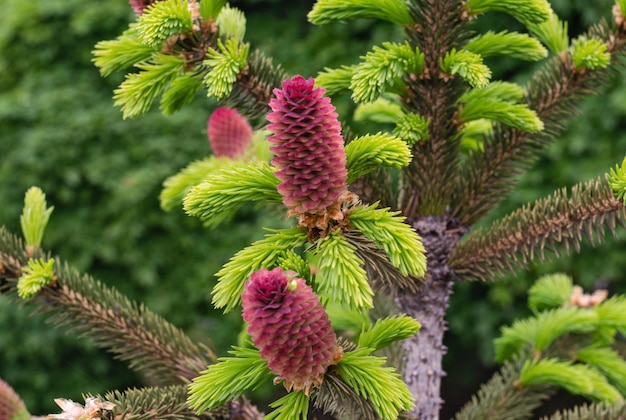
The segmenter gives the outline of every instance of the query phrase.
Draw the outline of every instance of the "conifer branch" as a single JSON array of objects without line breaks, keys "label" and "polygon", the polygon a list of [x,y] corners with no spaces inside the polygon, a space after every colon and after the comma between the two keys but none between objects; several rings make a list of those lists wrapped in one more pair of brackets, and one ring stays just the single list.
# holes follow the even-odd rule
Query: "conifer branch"
[{"label": "conifer branch", "polygon": [[551,9],[548,0],[468,0],[466,4],[468,11],[471,15],[479,15],[487,12],[491,12],[495,11],[510,14],[511,16],[524,24],[540,23],[546,20],[550,15]]},{"label": "conifer branch", "polygon": [[416,203],[400,202],[401,208],[409,210],[405,213],[407,217],[413,218],[420,214],[425,215],[440,215],[446,210],[458,174],[457,163],[459,152],[459,143],[458,128],[456,124],[457,100],[461,94],[463,83],[460,78],[443,75],[441,71],[441,59],[446,53],[454,48],[460,48],[466,41],[466,34],[462,30],[466,23],[463,18],[463,2],[456,0],[435,1],[431,0],[409,0],[409,10],[416,24],[407,31],[410,43],[424,55],[424,69],[422,77],[406,77],[407,90],[404,104],[409,111],[423,117],[428,123],[428,141],[420,141],[413,145],[413,162],[404,170],[407,181],[403,187],[402,196],[404,201],[415,198]]},{"label": "conifer branch", "polygon": [[333,69],[327,67],[321,72],[320,72],[316,78],[316,84],[325,88],[327,95],[332,96],[345,91],[348,91],[353,76],[356,70],[356,65],[351,66],[343,65],[341,67]]},{"label": "conifer branch", "polygon": [[283,69],[279,66],[274,66],[271,59],[266,57],[257,50],[253,50],[248,58],[247,65],[238,75],[229,96],[223,100],[223,104],[230,107],[238,109],[243,115],[249,119],[255,119],[263,117],[262,123],[265,122],[264,118],[270,109],[268,104],[272,96],[273,89],[280,87],[282,82],[287,76]]},{"label": "conifer branch", "polygon": [[[115,404],[113,411],[115,418],[122,418],[126,420],[147,420],[155,418],[169,420],[192,420],[196,419],[213,420],[225,420],[231,418],[231,413],[235,413],[243,409],[242,401],[237,401],[198,415],[187,405],[187,385],[176,385],[165,387],[133,388],[122,391],[110,391],[104,397],[98,396],[101,400],[111,402]],[[253,407],[248,404],[246,409],[251,416],[250,419],[260,418],[260,414]]]},{"label": "conifer branch", "polygon": [[325,237],[318,240],[310,258],[315,268],[316,274],[314,282],[314,287],[319,296],[321,301],[325,304],[329,302],[339,302],[343,308],[357,311],[365,308],[369,309],[373,307],[373,292],[368,282],[367,274],[362,266],[363,262],[355,252],[356,247],[346,240],[339,232],[335,231]]},{"label": "conifer branch", "polygon": [[553,54],[558,54],[564,51],[569,47],[568,26],[567,22],[561,21],[555,13],[552,13],[550,17],[543,22],[536,24],[528,24],[529,29],[535,37],[541,41]]},{"label": "conifer branch", "polygon": [[424,55],[417,49],[406,43],[397,43],[385,42],[380,46],[374,46],[372,50],[362,57],[363,61],[354,67],[349,88],[353,91],[352,98],[357,103],[374,101],[386,90],[398,84],[404,74],[421,75],[424,69]]},{"label": "conifer branch", "polygon": [[379,132],[377,134],[358,137],[352,140],[345,148],[347,160],[346,166],[348,171],[347,183],[350,184],[359,177],[373,171],[376,167],[380,166],[400,168],[409,165],[411,158],[411,153],[406,143],[397,137]]},{"label": "conifer branch", "polygon": [[617,404],[612,406],[605,403],[595,403],[576,407],[571,409],[558,412],[548,417],[546,416],[541,418],[541,420],[611,420],[626,418],[626,404],[624,403]]},{"label": "conifer branch", "polygon": [[425,280],[411,276],[405,276],[390,262],[386,253],[376,246],[374,242],[363,235],[360,231],[354,230],[347,230],[342,233],[350,243],[356,247],[355,253],[360,259],[364,261],[364,267],[372,284],[373,290],[383,290],[386,292],[394,293],[399,289],[415,290]]},{"label": "conifer branch", "polygon": [[332,412],[340,418],[358,418],[362,420],[378,420],[379,418],[371,402],[359,396],[353,388],[334,372],[328,372],[324,377],[324,381],[319,389],[314,390],[311,397],[313,402],[313,406],[325,412]]},{"label": "conifer branch", "polygon": [[191,188],[189,192],[183,201],[185,211],[190,215],[200,217],[207,226],[215,227],[235,212],[244,204],[251,201],[264,201],[278,203],[282,202],[282,197],[276,190],[279,181],[274,174],[275,169],[267,164],[255,162],[248,163],[242,162],[232,162],[231,167],[223,167],[208,175],[203,182]]},{"label": "conifer branch", "polygon": [[378,209],[378,202],[368,206],[359,206],[350,212],[350,223],[367,237],[374,241],[376,245],[385,250],[391,263],[404,275],[419,277],[424,276],[426,269],[426,262],[425,249],[420,238],[412,227],[404,223],[405,217],[399,216],[400,212],[391,212],[387,209]]},{"label": "conifer branch", "polygon": [[96,44],[94,49],[92,62],[98,67],[101,75],[105,77],[116,71],[128,68],[138,63],[147,61],[155,52],[154,48],[144,43],[141,37],[138,33],[137,24],[131,24],[128,29],[114,40],[101,41]]},{"label": "conifer branch", "polygon": [[616,221],[624,226],[626,217],[623,203],[615,198],[611,189],[605,182],[598,179],[573,187],[569,197],[565,189],[558,190],[551,196],[537,201],[533,204],[517,210],[491,226],[488,231],[477,230],[470,234],[466,240],[455,248],[450,259],[450,266],[460,277],[471,280],[491,280],[496,274],[526,267],[537,257],[543,260],[547,250],[559,255],[558,245],[562,245],[567,253],[572,247],[578,252],[583,237],[593,244],[603,240],[605,226],[615,233]]},{"label": "conifer branch", "polygon": [[[55,282],[43,288],[31,301],[38,306],[38,312],[52,314],[50,321],[57,325],[67,325],[73,331],[91,339],[99,346],[115,354],[117,358],[128,362],[131,368],[144,374],[159,384],[166,384],[188,382],[216,358],[208,348],[194,344],[183,332],[141,305],[130,301],[115,289],[109,288],[87,275],[82,275],[57,259],[55,263]],[[3,294],[15,290],[18,277],[27,263],[19,242],[3,228],[0,232],[0,285],[4,284]]]},{"label": "conifer branch", "polygon": [[496,419],[506,419],[510,418],[521,419],[527,419],[532,418],[532,412],[553,394],[553,389],[545,386],[518,388],[516,383],[523,365],[524,357],[520,356],[514,360],[508,362],[486,383],[482,385],[480,389],[455,417],[455,420]]},{"label": "conifer branch", "polygon": [[399,25],[407,25],[412,23],[405,1],[399,0],[318,0],[309,14],[308,18],[310,22],[320,25],[329,23],[338,20],[363,18],[370,19],[377,19],[389,21]]},{"label": "conifer branch", "polygon": [[496,56],[507,56],[521,60],[536,61],[543,59],[547,56],[547,50],[540,44],[538,40],[528,35],[515,32],[502,31],[497,33],[489,31],[470,40],[464,47],[465,50],[481,55],[483,57]]},{"label": "conifer branch", "polygon": [[532,134],[516,128],[496,126],[493,135],[485,139],[483,152],[472,155],[463,169],[459,187],[455,195],[455,208],[453,213],[465,225],[473,224],[483,216],[507,195],[514,186],[516,177],[523,173],[536,158],[538,152],[544,149],[565,127],[564,123],[574,115],[579,101],[584,97],[596,93],[606,82],[614,70],[622,65],[622,58],[626,44],[626,31],[611,32],[606,24],[594,26],[585,37],[601,40],[608,46],[606,50],[611,56],[611,63],[608,67],[595,69],[586,68],[580,71],[575,64],[571,52],[565,52],[551,59],[543,69],[538,72],[527,88],[527,104],[544,123],[544,130],[538,133]]}]

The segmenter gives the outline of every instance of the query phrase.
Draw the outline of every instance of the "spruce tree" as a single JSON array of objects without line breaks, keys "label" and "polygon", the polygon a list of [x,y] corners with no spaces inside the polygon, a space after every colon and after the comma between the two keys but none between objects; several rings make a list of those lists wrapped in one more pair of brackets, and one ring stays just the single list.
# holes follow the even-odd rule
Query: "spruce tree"
[{"label": "spruce tree", "polygon": [[[600,22],[576,39],[568,39],[567,24],[556,15],[547,1],[435,0],[318,0],[307,17],[314,25],[365,18],[390,22],[404,29],[405,39],[377,44],[355,64],[326,69],[315,77],[289,74],[245,40],[245,14],[221,0],[129,1],[138,18],[118,38],[96,44],[93,59],[103,75],[134,67],[113,95],[125,118],[139,117],[158,102],[164,114],[172,114],[195,99],[199,90],[221,102],[207,126],[215,155],[192,163],[166,180],[160,199],[164,209],[180,208],[215,229],[250,201],[285,214],[292,226],[273,230],[232,257],[217,274],[212,304],[226,312],[241,310],[248,327],[228,357],[218,357],[159,316],[89,276],[81,274],[40,248],[45,225],[55,219],[41,189],[27,191],[22,219],[23,240],[0,229],[0,290],[33,302],[57,324],[70,326],[149,377],[153,386],[86,397],[84,406],[65,400],[57,401],[68,419],[76,412],[94,418],[260,418],[264,415],[243,394],[271,381],[286,388],[287,394],[270,405],[269,419],[306,418],[311,406],[340,418],[439,418],[446,309],[454,283],[465,281],[496,281],[502,274],[525,269],[534,261],[565,252],[578,252],[583,241],[598,242],[625,222],[626,158],[601,177],[531,202],[485,228],[474,228],[506,195],[515,191],[516,181],[560,134],[584,97],[598,93],[613,74],[620,70],[626,43],[626,1],[618,0],[612,9],[612,22]],[[527,418],[559,388],[589,399],[592,404],[555,414],[552,419],[615,418],[626,415],[626,359],[618,337],[626,332],[626,297],[600,290],[588,295],[565,274],[541,277],[528,292],[531,316],[503,329],[494,346],[501,368],[457,414],[456,419]],[[492,79],[486,57],[506,57],[542,62],[526,86]],[[345,94],[356,104],[357,119],[385,123],[377,133],[356,136],[331,101]],[[510,14],[524,30],[476,33],[471,22],[493,12]]]}]

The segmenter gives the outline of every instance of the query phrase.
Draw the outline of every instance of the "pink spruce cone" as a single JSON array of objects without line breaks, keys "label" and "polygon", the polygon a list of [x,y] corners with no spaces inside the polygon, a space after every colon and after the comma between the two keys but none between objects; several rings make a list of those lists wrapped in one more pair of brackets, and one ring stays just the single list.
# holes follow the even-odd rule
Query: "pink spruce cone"
[{"label": "pink spruce cone", "polygon": [[15,392],[7,383],[0,379],[0,419],[4,420],[21,419],[29,419],[30,416],[23,402]]},{"label": "pink spruce cone", "polygon": [[287,390],[303,390],[308,395],[312,386],[320,386],[328,366],[338,363],[342,356],[341,347],[336,346],[336,337],[326,313],[317,296],[302,278],[297,278],[295,273],[277,267],[270,271],[262,269],[254,273],[247,282],[242,296],[243,318],[249,324],[248,329],[253,342],[260,352],[261,357],[268,361],[268,367],[277,376],[275,383],[283,382]]},{"label": "pink spruce cone", "polygon": [[215,156],[220,157],[227,157],[233,159],[242,156],[251,145],[253,130],[247,120],[234,109],[226,107],[218,107],[212,114],[207,124],[208,138]]},{"label": "pink spruce cone", "polygon": [[139,16],[143,14],[144,9],[145,9],[154,3],[159,0],[129,0],[129,4],[131,5],[135,12],[137,16]]},{"label": "pink spruce cone", "polygon": [[335,108],[330,102],[330,98],[324,96],[325,88],[314,88],[314,80],[310,77],[307,81],[300,75],[284,81],[281,89],[274,89],[274,97],[269,104],[272,110],[267,117],[270,123],[266,128],[274,134],[268,140],[274,145],[270,149],[275,155],[271,163],[279,169],[275,174],[282,183],[277,187],[283,198],[283,202],[295,214],[312,213],[322,213],[338,199],[346,190],[347,171],[346,166],[346,159],[340,125]]}]

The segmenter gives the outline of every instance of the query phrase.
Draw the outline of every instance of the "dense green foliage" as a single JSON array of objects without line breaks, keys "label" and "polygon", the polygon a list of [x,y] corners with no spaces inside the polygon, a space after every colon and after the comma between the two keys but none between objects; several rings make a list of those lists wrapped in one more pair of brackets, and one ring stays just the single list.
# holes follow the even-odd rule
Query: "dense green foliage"
[{"label": "dense green foliage", "polygon": [[[259,215],[251,210],[240,213],[232,224],[217,230],[201,230],[201,223],[178,212],[164,213],[157,204],[161,181],[192,161],[209,153],[204,126],[213,104],[204,98],[167,119],[157,111],[135,120],[122,120],[120,109],[112,107],[111,93],[121,78],[101,78],[90,60],[94,43],[117,36],[133,14],[125,0],[110,0],[95,3],[73,0],[0,1],[0,223],[17,233],[24,192],[32,185],[41,186],[54,209],[43,246],[151,308],[197,337],[212,336],[220,355],[226,354],[225,342],[232,342],[240,321],[235,313],[225,321],[213,319],[209,293],[220,265],[244,245],[261,238]],[[100,392],[139,383],[143,380],[129,375],[125,369],[88,343],[68,338],[42,324],[40,317],[26,318],[28,311],[2,297],[0,301],[0,375],[18,391],[32,412],[53,412],[52,400],[61,389],[64,397],[78,399],[81,392]],[[469,390],[458,398],[463,402],[484,373],[478,368],[494,359],[492,341],[500,326],[524,311],[525,292],[537,275],[558,270],[570,274],[577,282],[590,288],[598,279],[624,292],[626,264],[622,251],[624,234],[619,247],[612,243],[536,267],[526,276],[512,277],[493,286],[482,284],[462,284],[453,296],[448,319],[450,323],[448,372],[463,364],[464,375],[454,376],[468,383],[444,382],[444,399],[452,403],[445,408],[456,411],[452,401],[458,396],[446,393],[446,388]],[[312,76],[324,67],[343,63],[343,55],[361,55],[375,42],[388,38],[392,26],[374,26],[366,20],[350,25],[331,24],[321,29],[308,24],[305,17],[313,2],[246,0],[232,3],[246,11],[251,42],[283,65],[288,72]],[[583,117],[572,123],[567,134],[544,155],[493,217],[563,186],[591,178],[614,166],[626,149],[626,128],[624,124],[626,83],[616,79],[606,96],[588,99]],[[555,11],[570,23],[570,36],[609,12],[612,1],[593,2],[552,1]],[[523,82],[525,74],[511,75],[512,68],[520,63],[510,60],[495,71]],[[347,114],[352,110],[346,101],[338,103],[339,112]],[[504,18],[490,27],[516,25]],[[474,354],[478,363],[468,363],[468,354]],[[341,40],[351,39],[349,53]],[[263,224],[277,227],[277,220]],[[223,328],[224,321],[234,328]]]}]

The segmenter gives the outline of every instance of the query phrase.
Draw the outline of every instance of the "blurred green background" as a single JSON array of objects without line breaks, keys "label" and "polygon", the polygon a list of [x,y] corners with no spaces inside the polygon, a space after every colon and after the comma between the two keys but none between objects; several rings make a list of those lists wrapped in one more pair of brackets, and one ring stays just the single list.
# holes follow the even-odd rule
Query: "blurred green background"
[{"label": "blurred green background", "polygon": [[[191,161],[211,153],[206,138],[206,121],[215,104],[200,94],[195,102],[170,118],[161,116],[157,110],[135,120],[123,120],[111,97],[123,74],[102,79],[91,62],[91,51],[96,41],[115,38],[134,16],[125,0],[90,2],[75,0],[0,0],[0,224],[18,233],[23,194],[30,185],[40,185],[55,208],[43,244],[72,265],[117,288],[161,314],[199,341],[210,339],[219,355],[223,355],[241,327],[237,313],[223,317],[209,304],[214,272],[238,250],[263,235],[261,226],[275,226],[280,220],[247,209],[231,223],[214,230],[205,230],[199,221],[185,216],[182,211],[164,213],[157,203],[161,182]],[[608,285],[612,291],[626,291],[625,237],[623,233],[596,249],[586,245],[581,254],[552,260],[492,284],[460,284],[454,292],[448,317],[450,327],[443,398],[449,402],[441,416],[448,418],[493,370],[491,342],[501,325],[525,314],[525,293],[530,283],[544,272],[564,271],[589,289],[596,284]],[[58,412],[52,398],[63,397],[81,401],[81,393],[102,393],[109,389],[142,385],[144,381],[85,340],[49,326],[27,306],[0,295],[0,375],[22,396],[33,414]],[[314,1],[249,0],[230,3],[246,12],[248,20],[247,39],[283,65],[288,73],[314,76],[322,67],[354,63],[372,44],[403,35],[391,25],[360,21],[317,28],[307,23],[306,16]],[[530,173],[520,179],[520,187],[490,216],[494,219],[526,202],[544,196],[560,186],[568,186],[602,174],[626,156],[626,74],[616,78],[604,95],[585,100],[582,115],[569,124],[567,133],[539,159]],[[551,2],[559,15],[570,22],[570,35],[576,35],[593,22],[610,17],[611,1],[561,1]],[[534,65],[493,59],[494,78],[525,81]],[[503,15],[480,18],[477,25],[492,28],[515,27],[516,23]],[[347,116],[352,108],[346,98],[338,99],[339,111]]]}]

